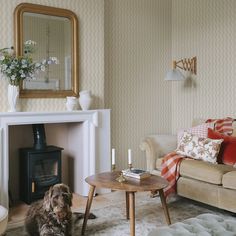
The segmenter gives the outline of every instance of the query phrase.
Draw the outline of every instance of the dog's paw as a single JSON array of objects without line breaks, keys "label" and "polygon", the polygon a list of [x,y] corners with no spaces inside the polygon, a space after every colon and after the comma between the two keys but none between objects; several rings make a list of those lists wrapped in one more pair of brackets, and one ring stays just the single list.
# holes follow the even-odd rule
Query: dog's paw
[{"label": "dog's paw", "polygon": [[[79,221],[79,220],[84,218],[85,214],[83,213],[77,212],[73,212],[75,222]],[[96,219],[97,218],[93,213],[89,213],[88,219]]]},{"label": "dog's paw", "polygon": [[97,218],[96,215],[95,215],[92,213],[90,213],[88,219],[96,219]]},{"label": "dog's paw", "polygon": [[79,220],[84,218],[84,213],[77,212],[73,212],[73,217],[74,215],[75,220]]},{"label": "dog's paw", "polygon": [[160,197],[159,196],[159,191],[155,190],[152,190],[150,193],[150,198]]}]

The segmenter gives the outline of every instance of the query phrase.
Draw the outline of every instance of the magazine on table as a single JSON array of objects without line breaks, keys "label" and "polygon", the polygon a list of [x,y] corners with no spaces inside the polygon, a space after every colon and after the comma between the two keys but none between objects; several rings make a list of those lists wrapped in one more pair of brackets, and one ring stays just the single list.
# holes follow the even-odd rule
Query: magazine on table
[{"label": "magazine on table", "polygon": [[123,175],[129,177],[137,178],[138,179],[142,179],[147,178],[151,176],[150,172],[142,169],[134,168],[130,168],[132,169],[128,169],[122,170]]}]

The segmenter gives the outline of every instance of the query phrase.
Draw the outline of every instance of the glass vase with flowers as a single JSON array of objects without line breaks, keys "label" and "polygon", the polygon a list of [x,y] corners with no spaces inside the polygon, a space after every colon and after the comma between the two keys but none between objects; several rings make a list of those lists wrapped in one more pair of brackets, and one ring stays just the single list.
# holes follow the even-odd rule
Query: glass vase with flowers
[{"label": "glass vase with flowers", "polygon": [[41,71],[45,71],[46,67],[50,64],[57,64],[58,62],[57,57],[49,57],[48,59],[44,59],[39,62],[33,61],[32,55],[35,50],[36,42],[31,40],[27,40],[24,44],[24,55],[20,56],[16,55],[13,47],[0,49],[0,70],[3,76],[3,77],[7,79],[9,83],[8,88],[8,94],[9,112],[15,112],[17,103],[19,96],[19,87],[23,80],[32,80],[36,79],[36,75]]}]

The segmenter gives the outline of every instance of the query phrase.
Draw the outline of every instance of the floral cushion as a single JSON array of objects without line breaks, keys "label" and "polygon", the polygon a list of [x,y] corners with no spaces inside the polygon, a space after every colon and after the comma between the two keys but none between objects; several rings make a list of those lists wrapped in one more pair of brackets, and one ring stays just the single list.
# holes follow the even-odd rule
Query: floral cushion
[{"label": "floral cushion", "polygon": [[184,131],[184,133],[178,146],[176,150],[177,154],[184,155],[190,157],[194,159],[197,159],[212,163],[217,163],[217,157],[219,153],[221,144],[223,141],[223,139],[219,139],[201,138],[194,135],[188,132]]}]

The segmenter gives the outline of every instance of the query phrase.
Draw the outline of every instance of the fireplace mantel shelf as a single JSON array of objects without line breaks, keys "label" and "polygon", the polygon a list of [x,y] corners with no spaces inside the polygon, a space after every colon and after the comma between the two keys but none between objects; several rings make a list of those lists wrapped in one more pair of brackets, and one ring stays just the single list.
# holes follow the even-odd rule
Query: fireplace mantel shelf
[{"label": "fireplace mantel shelf", "polygon": [[0,190],[0,204],[6,207],[8,207],[9,170],[9,160],[10,138],[9,128],[20,125],[28,125],[40,123],[49,124],[62,124],[67,123],[68,127],[68,139],[70,144],[69,151],[75,163],[73,172],[74,174],[74,184],[73,188],[76,193],[86,196],[88,195],[89,187],[85,182],[84,179],[88,176],[95,173],[110,170],[110,109],[98,109],[100,110],[76,111],[37,112],[14,112],[10,113],[4,112],[0,113]]},{"label": "fireplace mantel shelf", "polygon": [[98,126],[98,111],[107,111],[105,110],[89,110],[85,111],[67,111],[45,112],[1,112],[0,115],[0,126],[1,124],[2,119],[7,119],[8,121],[7,122],[9,125],[14,124],[28,124],[33,122],[37,123],[41,122],[48,123],[55,123],[63,121],[64,122],[78,122],[88,120],[92,122],[96,126]]}]

